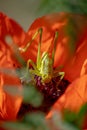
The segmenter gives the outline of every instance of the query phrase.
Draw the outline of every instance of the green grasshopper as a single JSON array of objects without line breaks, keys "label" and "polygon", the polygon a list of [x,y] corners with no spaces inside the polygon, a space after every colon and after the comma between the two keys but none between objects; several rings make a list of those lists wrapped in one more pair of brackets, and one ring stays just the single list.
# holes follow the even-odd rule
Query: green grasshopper
[{"label": "green grasshopper", "polygon": [[55,70],[53,69],[54,59],[56,47],[58,36],[58,31],[55,31],[54,42],[54,47],[52,52],[52,56],[50,57],[48,53],[49,52],[44,52],[41,57],[41,42],[43,29],[41,28],[39,28],[33,36],[30,42],[28,42],[26,46],[23,48],[19,48],[22,52],[26,52],[29,47],[38,34],[40,34],[39,42],[38,47],[37,59],[36,64],[30,59],[27,61],[27,67],[29,70],[30,64],[31,64],[33,68],[34,69],[30,69],[30,72],[33,74],[41,77],[43,83],[48,83],[50,82],[52,78],[59,76],[60,76],[60,81],[59,79],[58,84],[63,78],[65,74],[64,72],[59,72],[59,68],[55,69]]}]

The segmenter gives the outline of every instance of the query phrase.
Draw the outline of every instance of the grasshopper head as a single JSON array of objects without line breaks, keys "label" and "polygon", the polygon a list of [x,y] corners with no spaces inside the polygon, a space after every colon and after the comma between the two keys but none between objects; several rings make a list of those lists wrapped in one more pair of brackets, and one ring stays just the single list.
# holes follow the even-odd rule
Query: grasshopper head
[{"label": "grasshopper head", "polygon": [[42,77],[42,82],[47,83],[49,83],[51,81],[52,77],[52,76],[48,74],[44,74]]}]

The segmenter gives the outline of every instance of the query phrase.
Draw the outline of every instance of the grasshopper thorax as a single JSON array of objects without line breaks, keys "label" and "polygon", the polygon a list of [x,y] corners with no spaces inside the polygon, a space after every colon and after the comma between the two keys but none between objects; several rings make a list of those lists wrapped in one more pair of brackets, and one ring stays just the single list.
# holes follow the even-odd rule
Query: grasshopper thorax
[{"label": "grasshopper thorax", "polygon": [[46,83],[51,81],[53,72],[53,64],[52,60],[47,52],[44,52],[42,56],[40,69],[40,73],[42,78],[42,81]]}]

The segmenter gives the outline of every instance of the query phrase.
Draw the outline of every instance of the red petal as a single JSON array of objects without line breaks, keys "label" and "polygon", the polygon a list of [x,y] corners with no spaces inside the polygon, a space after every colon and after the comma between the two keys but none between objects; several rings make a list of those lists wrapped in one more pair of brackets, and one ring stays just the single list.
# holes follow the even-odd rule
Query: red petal
[{"label": "red petal", "polygon": [[55,109],[56,108],[56,110],[60,108],[56,107],[57,106],[61,103],[61,108],[67,108],[74,111],[78,111],[82,105],[83,104],[87,102],[87,75],[85,75],[81,77],[76,80],[70,84],[62,97],[59,97],[61,98],[57,101],[53,107]]},{"label": "red petal", "polygon": [[[15,61],[15,59],[13,55],[12,48],[12,46],[15,42],[18,46],[21,45],[23,41],[25,36],[25,32],[23,30],[20,25],[19,25],[13,20],[5,15],[6,14],[0,13],[0,66],[4,67],[3,66],[7,67],[5,66],[9,67],[13,66],[13,65]],[[12,40],[13,44],[11,46],[10,44],[12,43],[7,43],[11,41],[8,41],[5,39],[10,37]]]},{"label": "red petal", "polygon": [[81,74],[82,72],[81,73],[82,67],[87,58],[87,30],[87,26],[86,29],[85,27],[86,31],[83,32],[85,33],[81,34],[84,36],[80,36],[83,38],[80,39],[79,37],[79,41],[78,44],[79,44],[77,48],[73,58],[71,59],[72,60],[67,63],[66,64],[64,70],[66,74],[66,78],[68,78],[68,80],[72,81],[76,79],[76,78],[80,76],[80,72]]},{"label": "red petal", "polygon": [[[20,96],[16,95],[14,96],[7,93],[3,90],[3,86],[5,81],[4,80],[2,76],[0,76],[0,120],[15,120],[20,107],[22,100],[22,98]],[[11,80],[10,78],[9,80]]]},{"label": "red petal", "polygon": [[19,43],[23,42],[25,36],[25,32],[23,30],[20,25],[19,25],[12,19],[8,17],[4,14],[0,12],[0,40],[1,40],[5,41],[5,37],[8,35],[10,35],[13,39],[15,43],[18,43],[21,42]]},{"label": "red petal", "polygon": [[[68,109],[72,111],[77,112],[79,111],[83,104],[87,103],[87,75],[85,75],[81,77],[76,80],[70,84],[63,96],[58,99],[57,101],[52,108],[52,109],[47,116],[47,118],[50,118],[55,110],[58,111],[63,111],[64,109]],[[87,129],[87,125],[86,123],[86,127]]]},{"label": "red petal", "polygon": [[[10,44],[7,44],[6,37],[9,36],[12,38],[13,43],[15,43],[19,45],[23,42],[25,35],[25,33],[21,27],[13,20],[9,18],[5,15],[1,13],[0,14],[0,69],[7,68],[7,69],[9,68],[13,69],[11,68],[17,67],[18,64],[15,59],[13,55],[13,53],[11,48],[12,47],[8,45]],[[18,78],[11,75],[12,76],[10,76],[3,74],[0,71],[0,119],[7,120],[9,119],[12,120],[16,119],[17,113],[19,110],[21,104],[22,98],[17,95],[14,96],[7,93],[3,90],[3,86],[6,85],[16,85],[16,86],[20,85],[20,82]]]},{"label": "red petal", "polygon": [[[55,61],[55,65],[63,64],[66,60],[68,56],[69,58],[69,49],[68,51],[69,47],[66,45],[69,45],[69,39],[70,37],[66,30],[68,26],[69,22],[69,18],[71,18],[75,23],[77,28],[76,29],[77,39],[79,39],[84,31],[87,21],[86,16],[82,16],[73,14],[63,13],[54,13],[56,14],[52,14],[50,15],[44,16],[35,20],[33,24],[31,26],[28,32],[28,34],[25,39],[24,45],[28,43],[33,35],[39,28],[43,28],[42,41],[42,52],[48,50],[48,49],[51,44],[51,50],[53,47],[53,40],[55,31],[58,30],[59,34],[58,38],[58,42],[56,50]],[[34,41],[30,47],[27,51],[25,55],[26,55],[26,59],[29,58],[34,59],[35,61],[37,54],[37,48],[39,41],[39,35]],[[77,46],[79,46],[79,43],[76,42]],[[78,25],[78,21],[80,21],[79,23]],[[62,60],[61,58],[62,56]],[[75,29],[75,26],[74,27]]]}]

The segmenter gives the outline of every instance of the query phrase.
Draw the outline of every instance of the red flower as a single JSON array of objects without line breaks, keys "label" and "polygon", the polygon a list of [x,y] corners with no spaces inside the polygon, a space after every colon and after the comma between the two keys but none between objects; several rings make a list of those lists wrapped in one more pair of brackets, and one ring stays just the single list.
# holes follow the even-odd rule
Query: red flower
[{"label": "red flower", "polygon": [[[66,79],[71,82],[70,83],[67,90],[61,98],[57,100],[50,113],[52,113],[55,108],[57,111],[62,110],[65,108],[69,108],[69,109],[74,111],[78,111],[83,104],[87,102],[87,89],[86,91],[87,85],[87,60],[86,62],[87,56],[87,51],[86,53],[87,47],[87,17],[85,16],[78,15],[74,14],[62,13],[58,13],[49,15],[36,19],[29,29],[29,30],[26,35],[25,34],[21,28],[15,22],[4,15],[0,13],[0,24],[1,22],[0,29],[1,29],[0,36],[0,44],[1,48],[0,55],[1,60],[0,61],[0,67],[10,68],[14,68],[14,63],[17,67],[18,64],[14,57],[13,58],[13,53],[12,48],[7,45],[5,39],[6,35],[11,35],[14,41],[15,44],[16,42],[18,46],[23,47],[30,41],[33,35],[39,28],[43,29],[42,39],[41,52],[48,51],[49,47],[50,47],[49,53],[53,52],[52,51],[53,45],[53,39],[55,31],[57,30],[59,34],[58,39],[56,50],[54,63],[54,67],[59,67],[57,66],[64,65],[63,70],[65,73],[65,79]],[[1,99],[0,97],[1,102],[0,106],[1,112],[0,118],[3,119],[15,119],[19,110],[21,102],[21,97],[13,97],[5,92],[3,90],[3,84],[20,84],[20,83],[19,79],[15,78],[16,83],[15,81],[14,83],[14,77],[8,77],[8,76],[1,73],[1,80],[0,85],[1,91]],[[34,61],[36,61],[38,45],[39,41],[39,35],[38,35],[30,46],[26,52],[22,53],[22,55],[27,62],[28,59],[32,59]],[[73,45],[73,49],[72,51],[72,47]]]},{"label": "red flower", "polygon": [[[28,32],[28,34],[26,38],[25,39],[24,45],[30,40],[32,36],[38,28],[43,28],[42,41],[41,51],[43,52],[47,50],[48,50],[49,46],[53,47],[52,44],[52,39],[55,31],[58,30],[59,35],[58,40],[58,44],[57,44],[55,57],[54,66],[57,67],[60,65],[64,65],[63,71],[65,72],[65,78],[69,81],[71,82],[63,96],[59,99],[57,101],[53,106],[51,111],[48,115],[49,118],[49,116],[53,111],[54,110],[58,111],[67,108],[71,110],[76,112],[79,111],[79,110],[84,103],[87,103],[87,18],[86,16],[76,15],[77,14],[55,13],[57,14],[53,14],[42,17],[37,19],[31,26]],[[36,55],[38,43],[38,38],[34,40],[34,41],[30,47],[25,54],[26,55],[26,59],[30,58],[34,60],[35,61],[37,54]],[[69,53],[71,52],[70,48],[70,42],[72,42],[71,39],[72,41],[74,37],[72,37],[73,33],[76,35],[76,39],[75,40],[71,45],[72,46],[74,47],[75,45],[75,50],[72,51],[75,53]],[[70,26],[71,30],[67,30],[69,29]]]}]

